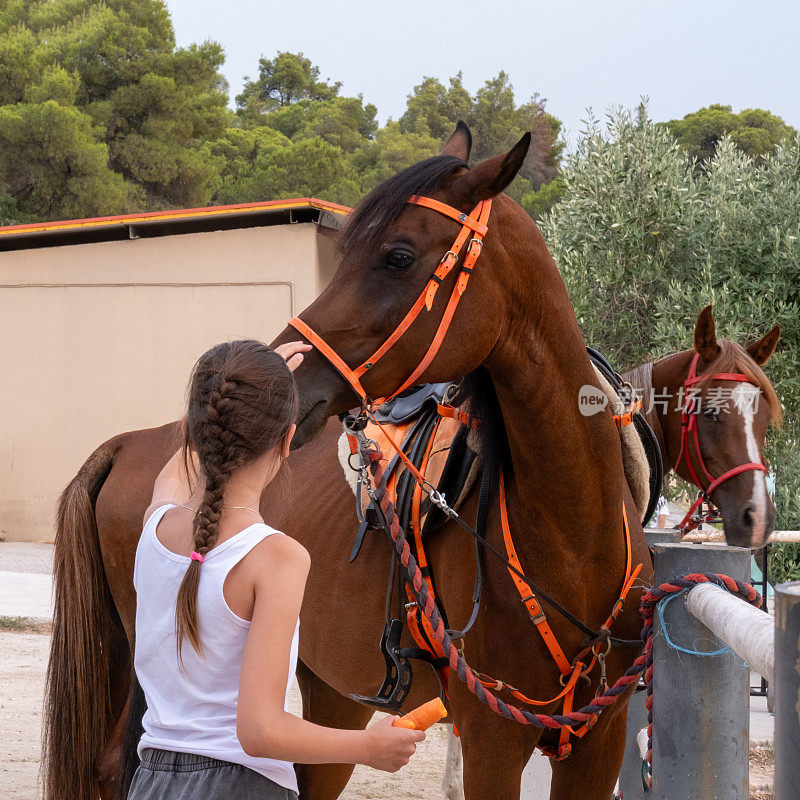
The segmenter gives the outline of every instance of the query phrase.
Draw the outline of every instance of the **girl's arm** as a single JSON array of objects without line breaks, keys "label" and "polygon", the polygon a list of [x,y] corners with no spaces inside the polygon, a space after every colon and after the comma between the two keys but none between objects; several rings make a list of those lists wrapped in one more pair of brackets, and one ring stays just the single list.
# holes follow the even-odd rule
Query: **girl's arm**
[{"label": "girl's arm", "polygon": [[255,548],[242,564],[249,562],[246,579],[252,579],[255,586],[255,605],[244,651],[238,698],[237,733],[242,747],[249,755],[302,763],[360,763],[392,772],[406,764],[415,749],[415,743],[425,738],[423,732],[391,727],[391,717],[366,730],[347,730],[328,728],[311,723],[283,710],[289,674],[290,648],[302,601],[310,560],[308,553],[299,543],[284,535],[273,535]]}]

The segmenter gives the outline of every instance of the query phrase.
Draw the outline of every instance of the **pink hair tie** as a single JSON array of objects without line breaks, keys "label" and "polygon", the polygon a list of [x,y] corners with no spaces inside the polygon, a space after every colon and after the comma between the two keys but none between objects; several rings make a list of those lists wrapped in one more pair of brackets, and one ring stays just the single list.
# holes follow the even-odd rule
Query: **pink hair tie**
[{"label": "pink hair tie", "polygon": [[192,551],[190,555],[190,560],[195,560],[202,563],[204,560],[204,556],[195,551]]}]

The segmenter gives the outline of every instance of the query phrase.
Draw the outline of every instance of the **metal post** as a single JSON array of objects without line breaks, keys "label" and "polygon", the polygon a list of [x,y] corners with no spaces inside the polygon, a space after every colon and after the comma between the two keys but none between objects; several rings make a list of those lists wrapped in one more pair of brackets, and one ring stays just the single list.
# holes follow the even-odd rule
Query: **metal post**
[{"label": "metal post", "polygon": [[[642,729],[647,727],[647,713],[645,707],[645,691],[638,689],[629,702],[627,720],[626,748],[619,779],[623,797],[627,800],[642,800],[645,796],[645,791],[642,780],[642,761],[637,740],[638,735]],[[653,548],[655,544],[667,542],[680,543],[682,535],[678,529],[644,528],[648,547]]]},{"label": "metal post", "polygon": [[775,702],[775,800],[796,800],[800,795],[800,580],[781,584],[775,587],[775,659],[774,680]]},{"label": "metal post", "polygon": [[[654,649],[653,788],[651,800],[747,800],[749,793],[749,669],[735,653],[728,652],[718,656],[700,657],[681,652],[668,646],[656,614]],[[750,580],[750,551],[743,548],[708,546],[700,547],[683,544],[658,544],[654,546],[656,586],[675,577],[695,572],[724,573],[737,580]],[[664,608],[664,620],[672,642],[689,650],[712,651],[722,646],[707,628],[687,611],[683,599],[675,599]]]}]

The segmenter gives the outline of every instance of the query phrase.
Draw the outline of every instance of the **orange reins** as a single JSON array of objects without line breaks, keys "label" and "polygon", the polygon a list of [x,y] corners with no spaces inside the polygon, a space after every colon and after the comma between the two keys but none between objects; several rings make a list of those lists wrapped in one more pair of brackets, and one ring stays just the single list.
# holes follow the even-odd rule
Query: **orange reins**
[{"label": "orange reins", "polygon": [[[417,382],[438,353],[482,249],[492,203],[491,199],[480,202],[469,215],[432,198],[413,196],[407,202],[434,210],[460,223],[462,227],[452,246],[445,254],[417,300],[396,328],[376,351],[358,367],[352,369],[319,334],[297,316],[288,323],[299,332],[326,358],[358,395],[365,413],[376,422],[371,411]],[[506,554],[505,558],[485,540],[481,544],[503,560],[520,594],[523,604],[551,654],[566,686],[556,697],[548,701],[531,701],[512,687],[508,687],[517,698],[534,705],[543,705],[562,700],[565,714],[571,713],[578,679],[588,674],[599,659],[603,667],[601,685],[604,689],[605,674],[603,644],[611,645],[608,628],[616,618],[641,566],[631,570],[631,545],[626,513],[623,505],[623,525],[626,542],[626,570],[620,594],[601,632],[606,638],[589,644],[571,664],[557,641],[532,590],[535,585],[525,575],[514,548],[509,524],[504,479],[501,471],[500,478],[501,523]],[[468,245],[456,283],[432,341],[417,367],[394,391],[385,398],[371,399],[360,381],[408,330],[424,308],[430,311],[438,288],[457,263],[461,252],[469,238]],[[393,448],[418,484],[414,499],[412,528],[421,564],[427,564],[419,531],[419,489],[428,484],[423,474],[414,466],[388,431],[383,430]],[[548,754],[561,758],[570,753],[569,734],[583,736],[594,723],[588,720],[579,728],[569,725],[562,727],[557,751]],[[434,635],[433,627],[409,620],[410,627],[419,645],[430,648],[434,657],[443,655],[442,647],[432,647],[422,634],[420,627]],[[474,535],[474,531],[447,505],[444,498],[431,486],[431,500]],[[539,593],[563,615],[582,630],[591,630],[538,587]],[[440,406],[439,412],[458,419],[465,425],[475,427],[475,421],[452,407]],[[433,599],[433,585],[419,573],[417,592],[424,582],[429,598]],[[351,431],[348,436],[352,453],[358,452],[357,435]],[[502,689],[504,684],[488,679],[486,685]],[[629,419],[614,419],[617,425],[629,424]],[[374,462],[380,456],[374,451],[370,457]]]}]

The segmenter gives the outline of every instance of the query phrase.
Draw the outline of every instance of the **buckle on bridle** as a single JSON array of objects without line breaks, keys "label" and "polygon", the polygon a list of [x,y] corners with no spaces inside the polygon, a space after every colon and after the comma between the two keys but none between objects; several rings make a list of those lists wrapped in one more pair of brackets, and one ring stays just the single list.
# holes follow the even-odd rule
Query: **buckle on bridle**
[{"label": "buckle on bridle", "polygon": [[472,238],[468,245],[468,250],[472,250],[473,245],[477,245],[478,249],[477,253],[476,258],[480,256],[482,251],[483,243],[483,239]]},{"label": "buckle on bridle", "polygon": [[448,250],[443,256],[438,264],[440,265],[444,264],[451,256],[454,261],[458,259],[458,254],[451,250]]}]

